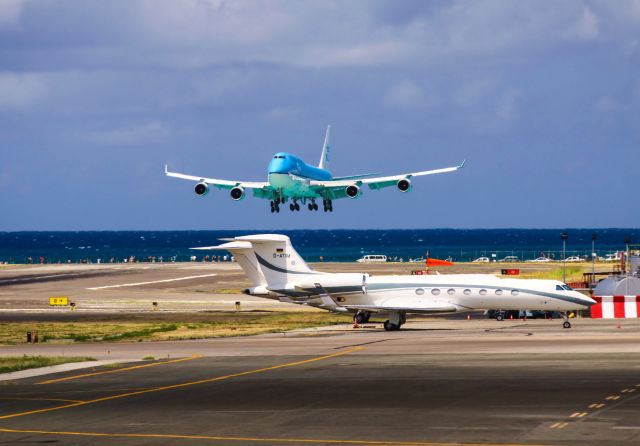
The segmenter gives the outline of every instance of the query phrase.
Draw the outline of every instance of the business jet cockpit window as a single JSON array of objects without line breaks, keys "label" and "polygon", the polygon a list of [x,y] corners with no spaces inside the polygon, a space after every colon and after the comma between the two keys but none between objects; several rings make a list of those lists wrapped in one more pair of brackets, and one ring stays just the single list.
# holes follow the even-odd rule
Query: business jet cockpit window
[{"label": "business jet cockpit window", "polygon": [[565,284],[566,285],[556,285],[556,290],[559,291],[564,291],[564,290],[568,291],[572,291],[573,289],[569,286]]}]

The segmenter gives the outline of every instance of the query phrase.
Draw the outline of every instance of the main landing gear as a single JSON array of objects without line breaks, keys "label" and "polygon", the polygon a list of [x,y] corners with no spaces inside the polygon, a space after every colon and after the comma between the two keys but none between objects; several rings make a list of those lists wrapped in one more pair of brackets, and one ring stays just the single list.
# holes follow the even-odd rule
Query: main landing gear
[{"label": "main landing gear", "polygon": [[370,312],[362,311],[363,310],[358,310],[354,316],[354,324],[360,324],[369,322],[369,321],[371,314]]},{"label": "main landing gear", "polygon": [[399,313],[393,313],[389,315],[389,319],[385,321],[383,326],[386,331],[392,331],[399,330],[402,325],[406,322],[406,315]]},{"label": "main landing gear", "polygon": [[[286,200],[282,198],[277,198],[270,202],[271,213],[280,213],[280,204],[284,204]],[[306,204],[309,211],[318,211],[319,207],[314,198],[307,203],[307,199],[301,199],[303,207]],[[300,211],[301,206],[297,199],[292,199],[292,201],[289,205],[290,211]],[[331,200],[326,200],[326,198],[323,202],[324,212],[333,211]]]},{"label": "main landing gear", "polygon": [[278,213],[280,212],[280,208],[279,205],[281,201],[279,198],[275,200],[270,202],[270,205],[271,213],[275,213],[274,212]]},{"label": "main landing gear", "polygon": [[298,202],[294,200],[294,202],[289,205],[291,211],[298,211],[300,210],[300,206]]}]

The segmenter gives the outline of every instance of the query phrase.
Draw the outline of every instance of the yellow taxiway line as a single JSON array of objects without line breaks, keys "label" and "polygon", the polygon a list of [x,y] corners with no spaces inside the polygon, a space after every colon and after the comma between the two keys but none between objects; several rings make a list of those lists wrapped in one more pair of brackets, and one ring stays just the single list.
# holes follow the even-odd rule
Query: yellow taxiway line
[{"label": "yellow taxiway line", "polygon": [[[50,435],[78,436],[91,437],[107,437],[112,438],[116,437],[127,438],[151,438],[195,440],[253,442],[269,443],[284,444],[282,443],[316,444],[355,445],[394,446],[492,446],[488,443],[446,443],[422,441],[396,441],[347,439],[321,439],[299,438],[270,438],[248,437],[236,437],[193,435],[155,434],[141,434],[82,432],[31,430],[0,428],[0,432],[9,433],[16,433]],[[505,443],[500,443],[499,446],[525,446],[521,444]],[[527,444],[526,446],[542,446],[542,445]]]},{"label": "yellow taxiway line", "polygon": [[181,358],[167,361],[148,363],[141,365],[127,367],[104,371],[88,373],[76,375],[55,379],[48,380],[36,383],[39,385],[56,383],[99,375],[116,373],[150,367],[167,364],[180,362],[194,360],[202,357],[202,355],[195,355],[185,358]]},{"label": "yellow taxiway line", "polygon": [[237,377],[260,373],[283,368],[293,367],[345,355],[356,351],[363,350],[363,347],[356,347],[351,349],[331,354],[293,362],[257,369],[225,375],[196,381],[187,382],[165,386],[151,388],[143,390],[108,396],[80,402],[72,403],[60,406],[16,413],[0,416],[0,420],[13,418],[54,411],[91,404],[133,396],[162,391],[187,387],[207,383],[215,382]]}]

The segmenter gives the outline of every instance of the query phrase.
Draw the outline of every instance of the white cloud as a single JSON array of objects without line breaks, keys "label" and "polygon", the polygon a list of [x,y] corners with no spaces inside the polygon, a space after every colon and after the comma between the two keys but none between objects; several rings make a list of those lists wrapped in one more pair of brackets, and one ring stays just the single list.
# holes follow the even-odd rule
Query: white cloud
[{"label": "white cloud", "polygon": [[22,13],[24,2],[23,0],[0,0],[0,29],[5,28],[16,28],[19,24],[20,18]]},{"label": "white cloud", "polygon": [[577,38],[581,40],[590,40],[596,38],[599,33],[599,19],[593,11],[589,7],[585,7],[573,25],[569,29],[569,35]]},{"label": "white cloud", "polygon": [[0,73],[0,110],[22,111],[29,108],[43,98],[47,92],[44,80],[40,75],[30,73],[24,74],[4,73]]},{"label": "white cloud", "polygon": [[471,107],[490,94],[494,92],[497,85],[497,80],[494,78],[489,76],[485,76],[465,82],[454,94],[454,102],[458,105],[464,107]]},{"label": "white cloud", "polygon": [[496,108],[496,112],[497,116],[503,119],[509,119],[513,116],[514,109],[519,93],[515,88],[510,87],[499,97]]},{"label": "white cloud", "polygon": [[616,111],[622,108],[622,104],[615,98],[609,95],[606,95],[599,98],[595,103],[594,108],[598,111],[605,112],[609,112]]},{"label": "white cloud", "polygon": [[163,122],[151,122],[144,124],[102,131],[88,132],[80,135],[81,140],[97,144],[114,145],[158,144],[167,141],[169,134],[169,129]]},{"label": "white cloud", "polygon": [[300,114],[300,110],[296,108],[292,107],[276,107],[266,111],[262,114],[262,118],[269,121],[283,121],[292,119],[296,117]]},{"label": "white cloud", "polygon": [[385,104],[401,108],[413,108],[428,105],[423,88],[417,84],[409,80],[403,80],[391,87],[385,94],[383,99]]}]

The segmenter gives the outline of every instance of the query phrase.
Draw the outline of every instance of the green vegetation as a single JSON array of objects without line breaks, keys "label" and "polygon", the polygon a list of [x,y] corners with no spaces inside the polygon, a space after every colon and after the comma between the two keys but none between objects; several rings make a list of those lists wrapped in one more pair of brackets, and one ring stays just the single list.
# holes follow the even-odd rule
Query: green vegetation
[{"label": "green vegetation", "polygon": [[109,342],[193,339],[232,336],[240,336],[283,331],[313,327],[349,323],[352,318],[348,315],[339,315],[323,312],[243,312],[229,313],[217,312],[199,316],[175,314],[170,321],[153,320],[151,315],[147,320],[133,319],[124,314],[120,320],[109,320],[74,322],[11,322],[0,324],[0,344],[9,344],[24,343],[26,331],[37,332],[41,342]]},{"label": "green vegetation", "polygon": [[28,369],[77,362],[90,361],[94,361],[94,358],[86,357],[56,357],[34,356],[26,356],[8,357],[0,357],[0,373],[5,373]]},{"label": "green vegetation", "polygon": [[[561,267],[546,271],[523,272],[520,276],[520,278],[527,279],[542,279],[557,280],[561,281],[563,277],[563,268]],[[583,266],[567,266],[566,271],[566,282],[577,282],[583,280]]]}]

